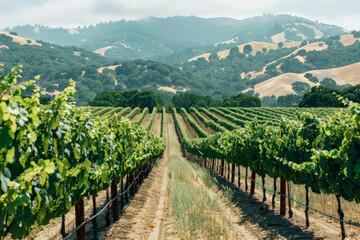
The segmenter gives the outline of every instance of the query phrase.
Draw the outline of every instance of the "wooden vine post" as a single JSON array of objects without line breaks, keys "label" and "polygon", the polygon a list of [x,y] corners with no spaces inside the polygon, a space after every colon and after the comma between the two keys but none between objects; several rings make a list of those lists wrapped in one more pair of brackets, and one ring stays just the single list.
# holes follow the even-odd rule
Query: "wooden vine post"
[{"label": "wooden vine post", "polygon": [[134,175],[135,174],[130,174],[129,184],[132,184],[130,188],[130,195],[132,198],[135,194],[136,189],[136,185],[134,181],[135,180]]},{"label": "wooden vine post", "polygon": [[266,196],[265,181],[265,176],[262,176],[262,180],[263,190],[263,202],[267,201],[266,200]]},{"label": "wooden vine post", "polygon": [[62,219],[61,228],[60,232],[63,238],[67,237],[66,236],[65,221],[65,215],[62,215]]},{"label": "wooden vine post", "polygon": [[140,184],[143,183],[143,173],[142,169],[138,167],[138,171],[140,175],[139,176],[139,182]]},{"label": "wooden vine post", "polygon": [[[112,206],[113,220],[115,221],[119,220],[120,216],[119,209],[119,200],[117,199],[112,202]],[[117,198],[118,193],[117,189],[117,185],[115,181],[112,181],[111,186],[111,196],[112,200],[116,198]]]},{"label": "wooden vine post", "polygon": [[215,160],[216,164],[216,170],[217,174],[221,175],[220,174],[220,160],[216,158]]},{"label": "wooden vine post", "polygon": [[[151,162],[148,166],[148,172],[152,171],[151,170],[152,165]],[[152,163],[154,163],[154,159],[153,158]],[[155,160],[156,162],[156,159]]]},{"label": "wooden vine post", "polygon": [[227,164],[228,162],[227,167],[227,180],[230,180],[230,164],[228,161]]},{"label": "wooden vine post", "polygon": [[342,239],[344,240],[346,238],[346,234],[343,219],[344,221],[344,213],[341,208],[341,203],[340,196],[338,195],[336,195],[336,198],[338,202],[338,210],[339,216],[341,221],[340,222],[342,235]]},{"label": "wooden vine post", "polygon": [[[75,213],[76,223],[76,227],[78,227],[83,223],[85,219],[84,214],[84,202],[82,198],[75,206]],[[79,240],[84,240],[86,239],[86,235],[85,226],[87,224],[85,224],[77,230],[76,235],[76,239]]]},{"label": "wooden vine post", "polygon": [[125,198],[125,202],[129,202],[128,195],[129,181],[129,174],[126,175],[126,179],[125,190],[126,190],[124,194]]},{"label": "wooden vine post", "polygon": [[120,199],[121,201],[120,207],[122,211],[124,207],[124,188],[123,181],[123,177],[121,177],[121,183],[120,187],[121,195]]},{"label": "wooden vine post", "polygon": [[245,190],[247,193],[248,189],[248,167],[246,167],[245,172],[245,177],[246,175],[245,182]]},{"label": "wooden vine post", "polygon": [[221,164],[220,173],[221,176],[224,176],[224,167],[225,163],[224,165],[224,160],[221,160]]},{"label": "wooden vine post", "polygon": [[[110,205],[108,205],[107,208],[107,212],[105,216],[106,225],[108,228],[111,224],[110,208]],[[109,199],[109,190],[107,187],[106,192],[106,202],[107,202],[111,201]]]},{"label": "wooden vine post", "polygon": [[280,215],[285,215],[286,213],[286,199],[284,195],[286,194],[286,182],[284,177],[282,176],[281,175],[280,182],[280,194],[281,192],[280,199]]},{"label": "wooden vine post", "polygon": [[[306,227],[307,229],[310,225],[309,218],[309,213],[308,215],[309,209],[310,208],[306,207],[305,211],[306,221]],[[306,195],[306,206],[310,206],[309,205],[309,189],[308,185],[305,185]]]},{"label": "wooden vine post", "polygon": [[[96,215],[97,206],[96,205],[96,197],[94,196],[92,197],[93,203],[93,216]],[[93,227],[96,228],[97,228],[97,222],[96,217],[92,220],[93,224]]]},{"label": "wooden vine post", "polygon": [[232,168],[231,179],[231,183],[234,183],[235,181],[235,165],[236,164],[232,163]]},{"label": "wooden vine post", "polygon": [[221,166],[220,168],[221,164],[221,160],[220,159],[216,159],[217,168],[217,172],[220,176],[221,172]]},{"label": "wooden vine post", "polygon": [[[286,182],[284,177],[282,176],[281,175],[280,182],[280,195],[281,193],[280,198],[280,215],[285,215],[286,213],[286,200],[284,195],[286,194]],[[283,135],[284,135],[282,131],[281,132],[281,137],[283,137]]]},{"label": "wooden vine post", "polygon": [[251,181],[250,194],[253,195],[255,194],[255,183],[256,175],[255,171],[252,171]]},{"label": "wooden vine post", "polygon": [[240,164],[238,167],[238,187],[241,187],[241,180],[240,175],[241,177],[240,168]]},{"label": "wooden vine post", "polygon": [[[288,210],[289,218],[292,218],[293,214],[293,212],[291,206],[291,202],[290,198],[288,198],[289,212]],[[291,189],[290,184],[292,183],[288,182],[287,181],[288,191],[288,196],[291,197]]]},{"label": "wooden vine post", "polygon": [[273,189],[274,191],[272,199],[272,208],[275,209],[275,200],[277,188],[276,184],[277,182],[277,178],[274,178],[274,185]]}]

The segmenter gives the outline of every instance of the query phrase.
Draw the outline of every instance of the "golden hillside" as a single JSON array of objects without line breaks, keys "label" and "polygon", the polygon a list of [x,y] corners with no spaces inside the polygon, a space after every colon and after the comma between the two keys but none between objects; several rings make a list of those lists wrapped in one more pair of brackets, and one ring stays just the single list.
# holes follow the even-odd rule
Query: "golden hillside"
[{"label": "golden hillside", "polygon": [[[320,84],[315,84],[303,76],[307,73],[311,73],[314,77],[315,76],[321,81],[325,78],[331,78],[335,80],[338,85],[343,85],[348,84],[355,85],[360,84],[360,62],[354,64],[338,68],[329,69],[323,70],[315,70],[304,73],[297,74],[295,73],[288,73],[284,74],[274,77],[256,85],[253,90],[257,93],[259,93],[260,97],[269,96],[275,95],[277,97],[290,94],[296,94],[292,88],[291,84],[298,81],[308,83],[311,87]],[[242,92],[248,92],[251,89],[247,89]]]}]

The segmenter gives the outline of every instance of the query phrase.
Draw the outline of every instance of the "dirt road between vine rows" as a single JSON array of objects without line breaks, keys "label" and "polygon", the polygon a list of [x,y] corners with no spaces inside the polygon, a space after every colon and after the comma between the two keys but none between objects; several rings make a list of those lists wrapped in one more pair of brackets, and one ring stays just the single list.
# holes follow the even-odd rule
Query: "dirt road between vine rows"
[{"label": "dirt road between vine rows", "polygon": [[[167,166],[169,159],[169,147],[167,147],[163,156],[158,165],[153,168],[151,173],[141,186],[130,203],[125,209],[119,221],[118,221],[112,225],[105,235],[104,239],[108,240],[113,239],[172,239],[176,238],[176,230],[172,224],[170,204],[166,188],[167,186]],[[167,132],[167,146],[169,146],[169,132]]]}]

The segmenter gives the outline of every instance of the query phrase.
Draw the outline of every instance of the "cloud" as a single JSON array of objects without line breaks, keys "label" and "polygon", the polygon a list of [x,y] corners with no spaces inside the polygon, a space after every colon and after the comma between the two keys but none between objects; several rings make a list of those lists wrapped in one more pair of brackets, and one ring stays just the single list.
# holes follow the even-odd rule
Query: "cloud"
[{"label": "cloud", "polygon": [[356,0],[242,0],[150,0],[60,0],[20,0],[16,1],[10,0],[0,0],[0,28],[17,25],[32,24],[30,25],[39,24],[51,26],[67,26],[88,25],[111,20],[128,19],[137,19],[151,16],[162,17],[181,15],[195,15],[203,17],[231,17],[239,19],[264,13],[279,13],[294,12],[298,15],[303,16],[308,16],[313,19],[317,19],[332,20],[331,23],[337,22],[348,28],[360,28],[358,23],[360,19],[357,11],[360,7],[360,1]]}]

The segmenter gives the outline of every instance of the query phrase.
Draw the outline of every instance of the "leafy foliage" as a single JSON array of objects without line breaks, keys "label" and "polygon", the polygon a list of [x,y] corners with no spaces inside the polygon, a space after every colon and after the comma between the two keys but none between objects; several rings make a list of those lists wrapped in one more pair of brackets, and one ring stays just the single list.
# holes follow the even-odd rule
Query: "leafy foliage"
[{"label": "leafy foliage", "polygon": [[[350,114],[334,114],[330,116],[321,118],[309,113],[299,113],[296,120],[290,120],[285,118],[281,120],[280,128],[275,128],[262,124],[258,124],[256,119],[244,128],[231,131],[220,132],[205,138],[190,140],[184,137],[182,143],[187,152],[201,157],[205,160],[215,158],[225,160],[238,166],[248,167],[262,177],[267,175],[273,178],[284,177],[287,181],[308,186],[313,192],[318,193],[332,194],[340,196],[349,201],[360,203],[359,191],[360,187],[359,161],[360,157],[360,140],[359,120],[360,104],[349,104]],[[179,129],[181,135],[183,130]]]},{"label": "leafy foliage", "polygon": [[246,94],[240,93],[236,95],[228,98],[226,98],[224,99],[223,104],[224,107],[259,107],[261,106],[261,102],[259,98],[254,96],[250,96]]},{"label": "leafy foliage", "polygon": [[336,97],[338,95],[350,101],[359,103],[360,101],[359,93],[360,85],[356,85],[358,86],[349,87],[341,91],[336,90],[328,88],[323,86],[313,87],[310,92],[305,94],[302,99],[299,103],[299,107],[344,107],[343,103]]},{"label": "leafy foliage", "polygon": [[222,101],[220,100],[214,100],[212,97],[208,96],[203,96],[197,95],[190,93],[181,93],[173,96],[172,101],[173,104],[176,109],[184,108],[184,109],[188,110],[192,107],[198,108],[199,107],[206,107],[204,108],[213,107],[218,107],[222,105]]},{"label": "leafy foliage", "polygon": [[312,75],[311,73],[306,73],[304,76],[308,79],[310,79],[308,80],[314,83],[318,83],[319,81],[317,77]]},{"label": "leafy foliage", "polygon": [[302,97],[297,95],[292,94],[288,94],[290,95],[280,96],[278,97],[277,102],[277,106],[282,107],[297,107],[299,103],[300,102]]},{"label": "leafy foliage", "polygon": [[97,94],[93,101],[90,101],[89,104],[91,106],[101,106],[122,107],[127,107],[134,108],[138,107],[142,108],[149,108],[151,109],[157,106],[160,107],[164,105],[164,100],[150,91],[142,90],[134,90],[130,91],[122,92],[116,91],[108,92],[104,92]]},{"label": "leafy foliage", "polygon": [[298,81],[296,82],[295,82],[291,85],[293,90],[299,95],[302,95],[310,90],[310,85],[306,83]]},{"label": "leafy foliage", "polygon": [[146,166],[154,157],[159,155],[164,151],[165,145],[162,140],[145,131],[136,124],[114,117],[105,119],[101,117],[93,118],[85,108],[74,108],[75,81],[70,81],[70,87],[66,88],[63,94],[57,95],[49,105],[41,105],[39,101],[40,95],[38,86],[34,85],[34,93],[27,97],[21,97],[24,92],[30,90],[31,85],[34,81],[26,82],[24,86],[16,87],[19,69],[13,68],[11,74],[5,75],[0,75],[0,207],[0,236],[10,233],[12,238],[25,238],[34,227],[46,224],[52,219],[68,212],[80,199],[97,195],[99,191],[107,189],[112,181],[117,182],[126,174],[135,172],[137,168]]}]

